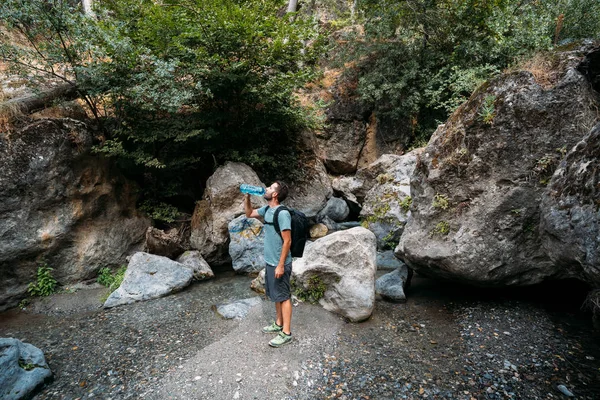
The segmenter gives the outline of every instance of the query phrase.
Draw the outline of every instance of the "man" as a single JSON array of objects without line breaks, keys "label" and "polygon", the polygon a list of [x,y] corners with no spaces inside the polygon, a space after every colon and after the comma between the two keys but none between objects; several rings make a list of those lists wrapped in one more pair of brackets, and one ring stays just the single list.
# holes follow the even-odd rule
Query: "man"
[{"label": "man", "polygon": [[258,209],[252,209],[249,194],[245,195],[244,203],[246,217],[258,218],[262,217],[265,222],[264,258],[266,263],[265,272],[265,283],[266,295],[275,303],[276,313],[276,321],[261,330],[265,333],[278,333],[276,337],[268,343],[273,347],[280,347],[292,341],[291,325],[292,310],[290,280],[292,268],[292,257],[290,252],[291,242],[291,215],[287,210],[283,210],[278,213],[278,222],[281,235],[276,232],[273,221],[276,209],[281,206],[280,202],[284,201],[288,194],[288,186],[281,181],[277,181],[267,188],[263,197],[268,201],[268,205]]}]

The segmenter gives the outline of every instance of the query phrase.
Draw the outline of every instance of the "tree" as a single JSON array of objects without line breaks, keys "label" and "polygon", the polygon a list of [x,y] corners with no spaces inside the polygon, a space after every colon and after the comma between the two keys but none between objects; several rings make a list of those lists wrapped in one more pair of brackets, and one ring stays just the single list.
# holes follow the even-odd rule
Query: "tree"
[{"label": "tree", "polygon": [[[22,33],[28,40],[26,47],[3,36],[0,52],[1,58],[25,76],[33,70],[65,81],[75,86],[105,130],[105,140],[95,149],[105,155],[118,157],[125,170],[143,181],[146,197],[158,200],[201,189],[199,185],[213,170],[214,166],[229,160],[242,161],[252,166],[265,176],[291,174],[297,170],[294,139],[296,133],[311,123],[308,115],[295,99],[294,91],[312,77],[318,56],[319,36],[313,23],[300,17],[291,20],[276,16],[276,10],[283,4],[281,0],[250,1],[246,0],[105,0],[95,5],[96,18],[88,18],[79,9],[66,7],[64,2],[49,3],[45,0],[8,0],[0,6],[0,17],[8,21],[8,28]],[[302,44],[310,39],[316,45],[305,49]]]},{"label": "tree", "polygon": [[600,2],[586,0],[561,0],[554,2],[511,0],[456,1],[450,0],[405,0],[401,2],[389,0],[360,0],[359,5],[366,35],[352,42],[353,48],[346,59],[359,60],[360,77],[358,89],[362,97],[379,115],[412,127],[415,141],[427,139],[439,123],[468,98],[472,91],[485,80],[518,60],[561,43],[561,39],[575,40],[587,37],[598,38],[600,34]]}]

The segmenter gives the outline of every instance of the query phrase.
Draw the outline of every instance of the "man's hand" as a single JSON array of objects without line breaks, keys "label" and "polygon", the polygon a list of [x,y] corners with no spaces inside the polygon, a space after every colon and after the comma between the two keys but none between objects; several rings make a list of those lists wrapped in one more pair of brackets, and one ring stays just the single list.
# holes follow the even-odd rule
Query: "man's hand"
[{"label": "man's hand", "polygon": [[281,278],[284,274],[284,265],[281,264],[277,266],[275,270],[275,278],[277,279]]}]

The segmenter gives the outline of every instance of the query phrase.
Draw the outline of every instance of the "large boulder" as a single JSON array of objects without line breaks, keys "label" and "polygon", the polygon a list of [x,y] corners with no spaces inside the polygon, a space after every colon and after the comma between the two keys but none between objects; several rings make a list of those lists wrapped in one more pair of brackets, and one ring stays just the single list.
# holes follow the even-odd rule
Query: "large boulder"
[{"label": "large boulder", "polygon": [[[241,163],[229,162],[218,168],[212,176],[208,179],[202,200],[197,203],[192,219],[191,228],[190,244],[192,249],[199,250],[206,261],[211,265],[223,265],[230,261],[228,250],[229,236],[228,225],[231,220],[244,213],[243,196],[239,189],[240,184],[245,183],[260,186],[265,186],[259,179],[255,172],[248,166]],[[263,198],[256,196],[251,196],[252,206],[256,208],[267,204]]]},{"label": "large boulder", "polygon": [[359,120],[351,121],[336,121],[328,126],[323,134],[315,136],[323,142],[318,148],[317,154],[322,161],[329,172],[337,175],[354,173],[357,170],[360,153],[366,138],[366,122]]},{"label": "large boulder", "polygon": [[105,309],[135,302],[148,300],[165,296],[178,291],[188,286],[194,277],[194,271],[189,267],[166,257],[149,254],[148,253],[138,252],[132,256],[127,268],[123,281],[118,289],[113,292],[108,298],[104,304]]},{"label": "large boulder", "polygon": [[283,202],[286,206],[297,209],[304,213],[309,218],[316,216],[325,206],[333,193],[331,186],[331,181],[322,163],[318,160],[313,160],[309,159],[304,161],[302,169],[303,176],[291,183],[289,197]]},{"label": "large boulder", "polygon": [[101,267],[121,265],[128,255],[142,246],[146,229],[151,222],[136,212],[136,189],[119,172],[112,163],[102,157],[89,154],[95,139],[86,124],[70,119],[48,119],[35,122],[18,131],[0,135],[0,256],[0,311],[16,304],[26,293],[28,284],[35,279],[36,269],[43,260],[54,269],[54,276],[61,284],[69,284],[95,277]]},{"label": "large boulder", "polygon": [[239,273],[255,273],[265,268],[264,253],[264,236],[263,225],[258,219],[252,218],[248,218],[244,215],[242,215],[230,222],[228,227],[230,237],[229,250],[229,254],[232,260],[232,265],[234,270]]},{"label": "large boulder", "polygon": [[7,400],[29,399],[35,394],[36,390],[40,389],[44,384],[52,379],[52,373],[47,364],[43,352],[39,349],[32,345],[13,338],[0,338],[0,398]]},{"label": "large boulder", "polygon": [[375,294],[376,253],[376,239],[372,232],[362,227],[357,227],[348,230],[336,232],[316,241],[304,251],[303,257],[294,261],[293,270],[293,279],[297,288],[308,293],[323,290],[323,296],[318,302],[327,310],[343,316],[354,323],[370,318],[374,308]]},{"label": "large boulder", "polygon": [[593,128],[591,132],[568,153],[554,174],[542,198],[541,215],[541,235],[544,250],[554,264],[562,266],[567,274],[586,281],[596,287],[600,287],[600,123]]},{"label": "large boulder", "polygon": [[185,250],[182,244],[182,238],[178,228],[172,228],[166,231],[153,227],[149,227],[146,232],[145,252],[152,254],[163,256],[173,259],[182,254]]},{"label": "large boulder", "polygon": [[385,155],[357,173],[357,181],[367,182],[363,185],[362,190],[368,189],[364,195],[360,217],[364,226],[373,232],[377,238],[378,249],[393,249],[397,245],[405,225],[410,215],[409,209],[411,204],[410,187],[410,177],[414,170],[419,149],[402,156],[394,155]]},{"label": "large boulder", "polygon": [[[379,191],[378,186],[388,184],[393,184],[398,190],[406,195],[410,195],[410,178],[415,168],[417,157],[424,149],[420,148],[412,151],[404,155],[388,154],[383,155],[370,164],[358,170],[354,176],[342,176],[334,178],[332,182],[332,188],[343,197],[347,200],[355,204],[360,208],[371,190],[375,194]],[[375,196],[372,193],[370,197]]]},{"label": "large boulder", "polygon": [[327,202],[325,206],[317,215],[317,220],[322,221],[327,218],[335,222],[341,222],[345,220],[348,216],[350,212],[349,208],[347,204],[343,199],[335,197],[331,197]]},{"label": "large boulder", "polygon": [[[480,87],[433,135],[428,145],[419,158],[411,181],[412,213],[396,250],[396,255],[421,274],[490,286],[535,284],[549,278],[559,278],[574,274],[542,245],[546,240],[540,228],[540,203],[549,182],[565,153],[583,138],[598,119],[598,97],[587,78],[575,69],[586,53],[578,50],[554,55],[561,69],[555,71],[558,78],[551,87],[542,87],[529,71],[507,73]],[[548,221],[547,227],[551,231],[553,222]],[[571,194],[563,191],[565,200]],[[563,245],[572,240],[563,238]]]},{"label": "large boulder", "polygon": [[210,279],[215,277],[214,273],[207,262],[203,258],[199,251],[186,251],[177,258],[176,261],[188,267],[192,270],[193,274],[195,280],[200,281]]}]

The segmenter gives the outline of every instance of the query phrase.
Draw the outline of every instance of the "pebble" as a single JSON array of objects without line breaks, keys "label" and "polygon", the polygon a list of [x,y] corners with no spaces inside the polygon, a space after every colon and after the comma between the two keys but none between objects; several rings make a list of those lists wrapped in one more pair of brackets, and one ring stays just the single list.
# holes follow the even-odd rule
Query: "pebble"
[{"label": "pebble", "polygon": [[574,394],[565,386],[561,384],[562,385],[558,385],[557,388],[560,392],[568,397],[574,397]]}]

